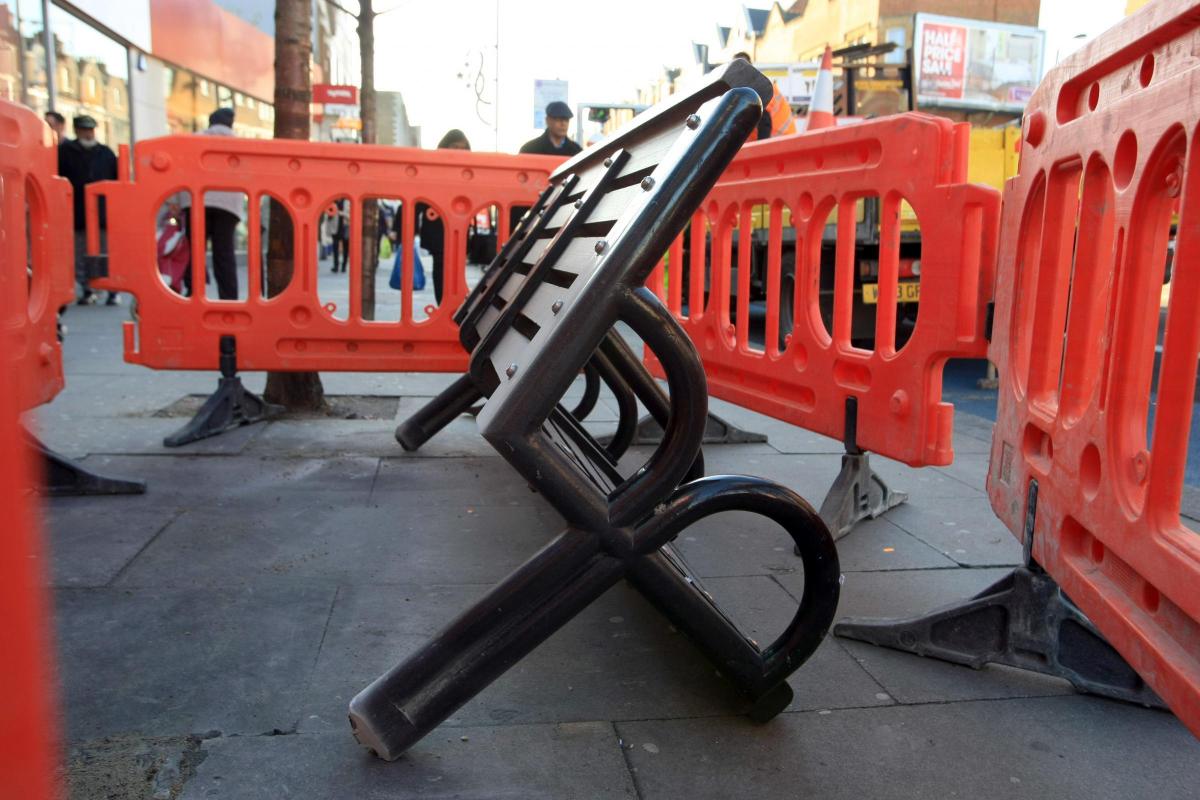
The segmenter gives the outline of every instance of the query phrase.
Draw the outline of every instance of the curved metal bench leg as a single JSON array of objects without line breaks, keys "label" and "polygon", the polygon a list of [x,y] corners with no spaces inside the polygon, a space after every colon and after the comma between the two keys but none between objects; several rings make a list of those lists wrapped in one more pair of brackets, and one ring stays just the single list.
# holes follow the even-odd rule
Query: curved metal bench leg
[{"label": "curved metal bench leg", "polygon": [[584,393],[579,402],[570,412],[575,419],[582,422],[594,409],[599,398],[600,388],[600,375],[596,366],[589,361],[583,372],[585,383]]},{"label": "curved metal bench leg", "polygon": [[804,572],[804,595],[790,625],[774,642],[764,645],[746,636],[727,616],[672,545],[667,543],[657,552],[630,563],[628,579],[751,700],[750,717],[763,723],[784,710],[792,698],[785,679],[808,659],[824,639],[832,623],[840,594],[841,573],[832,536],[815,511],[800,497],[784,487],[761,479],[739,476],[715,476],[683,485],[637,536],[648,535],[657,541],[665,537],[672,539],[688,527],[706,517],[728,511],[744,511],[764,515],[786,529],[801,552]]}]

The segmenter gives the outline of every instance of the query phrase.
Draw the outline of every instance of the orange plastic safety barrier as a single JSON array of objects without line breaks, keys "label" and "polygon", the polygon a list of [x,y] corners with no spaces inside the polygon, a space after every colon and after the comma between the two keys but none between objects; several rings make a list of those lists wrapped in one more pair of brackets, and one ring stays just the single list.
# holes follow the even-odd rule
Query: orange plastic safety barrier
[{"label": "orange plastic safety barrier", "polygon": [[15,358],[23,378],[19,385],[18,406],[24,411],[52,400],[64,386],[61,345],[58,340],[57,310],[74,299],[73,224],[70,183],[57,176],[57,151],[50,129],[28,108],[0,100],[0,237],[0,291],[13,306],[3,329],[11,357]]},{"label": "orange plastic safety barrier", "polygon": [[[993,189],[966,183],[967,127],[922,114],[905,114],[874,121],[745,145],[711,193],[691,224],[686,313],[683,281],[671,267],[684,262],[684,241],[677,241],[667,257],[666,281],[661,267],[650,281],[699,348],[712,395],[839,440],[847,431],[847,398],[857,401],[857,446],[916,466],[949,464],[952,459],[952,405],[941,402],[941,371],[947,359],[985,355],[984,330],[993,272],[1000,197]],[[863,198],[879,198],[878,277],[873,350],[855,346],[851,334],[856,299],[865,290],[854,276],[860,265],[855,242]],[[907,342],[898,342],[896,332],[903,204],[908,203],[920,222],[919,313]],[[767,221],[754,219],[769,208],[764,342],[751,340],[751,247],[743,246]],[[780,347],[780,291],[784,249],[785,213],[794,236],[794,327]],[[821,253],[827,222],[835,210],[837,236],[831,306],[832,325],[828,327],[821,314]],[[739,231],[736,264],[731,254],[734,230]]]},{"label": "orange plastic safety barrier", "polygon": [[[128,153],[122,150],[120,180],[88,185],[89,252],[98,252],[97,199],[106,197],[108,220],[121,220],[108,231],[109,274],[91,283],[98,288],[134,293],[138,319],[125,324],[125,360],[158,369],[210,369],[218,367],[220,337],[236,336],[238,368],[245,370],[318,371],[463,371],[468,363],[451,316],[468,291],[465,262],[468,228],[476,211],[497,205],[499,243],[507,237],[511,207],[531,205],[561,158],[286,141],[261,141],[211,136],[177,136],[138,142],[133,149],[132,180]],[[195,199],[191,209],[191,267],[194,287],[204,287],[205,247],[200,199],[207,192],[237,192],[247,196],[247,286],[239,301],[210,299],[199,288],[190,299],[172,290],[160,276],[156,260],[156,223],[167,199],[182,190]],[[373,321],[362,318],[362,201],[380,198],[403,200],[403,275],[399,321]],[[444,225],[445,289],[440,307],[427,306],[425,319],[414,319],[412,276],[415,206],[426,203]],[[318,226],[332,203],[347,198],[350,218],[349,308],[339,310],[331,303],[322,303],[318,293]],[[292,219],[293,273],[288,285],[272,297],[264,289],[264,228],[270,221],[262,206],[266,197],[282,207]],[[381,263],[378,269],[390,271],[391,263]]]},{"label": "orange plastic safety barrier", "polygon": [[[45,596],[41,541],[36,521],[29,449],[24,442],[18,416],[21,409],[16,392],[0,391],[0,555],[0,605],[4,610],[5,625],[4,688],[0,695],[0,795],[16,798],[48,799],[57,796],[56,728],[52,686],[49,604]],[[16,337],[6,335],[0,343],[0,378],[6,387],[19,387],[36,382],[19,355],[11,349]],[[12,323],[11,305],[5,302],[4,324]]]},{"label": "orange plastic safety barrier", "polygon": [[57,307],[70,299],[72,283],[70,186],[53,176],[57,167],[49,129],[28,109],[0,101],[0,195],[3,205],[0,233],[0,380],[4,388],[0,393],[0,603],[5,620],[4,688],[0,695],[0,795],[40,800],[58,796],[55,714],[52,693],[54,671],[50,668],[49,605],[45,598],[41,541],[36,524],[30,456],[19,421],[19,413],[52,398],[62,387],[61,355],[54,330]]},{"label": "orange plastic safety barrier", "polygon": [[[1032,555],[1194,733],[1200,733],[1200,533],[1180,518],[1200,345],[1196,319],[1200,285],[1200,113],[1200,70],[1192,54],[1200,44],[1200,3],[1164,0],[1146,6],[1052,70],[1033,96],[1025,116],[1019,175],[1006,188],[996,296],[996,326],[990,353],[1000,372],[1001,386],[987,488],[996,513],[1023,542],[1032,534]],[[1155,340],[1165,306],[1165,337],[1158,355]],[[1163,266],[1172,264],[1167,301]],[[1174,229],[1174,259],[1168,256]]]}]

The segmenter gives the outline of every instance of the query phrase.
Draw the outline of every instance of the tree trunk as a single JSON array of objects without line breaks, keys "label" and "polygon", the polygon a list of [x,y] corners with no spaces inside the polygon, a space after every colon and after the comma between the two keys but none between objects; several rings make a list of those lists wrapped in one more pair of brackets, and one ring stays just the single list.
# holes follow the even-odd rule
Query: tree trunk
[{"label": "tree trunk", "polygon": [[[374,79],[374,42],[373,27],[374,21],[373,0],[359,0],[358,33],[360,42],[361,79],[360,96],[361,140],[364,145],[377,143],[376,124],[376,103]],[[378,201],[368,200],[363,203],[363,236],[361,280],[362,318],[366,320],[375,320],[375,289],[379,255],[378,242]]]},{"label": "tree trunk", "polygon": [[[312,9],[311,0],[276,0],[275,15],[274,136],[278,139],[308,140],[310,136]],[[271,201],[267,262],[268,296],[276,296],[292,282],[296,256],[293,223],[287,211],[276,202]],[[326,408],[323,386],[317,372],[269,372],[263,398],[292,410],[322,410]]]}]

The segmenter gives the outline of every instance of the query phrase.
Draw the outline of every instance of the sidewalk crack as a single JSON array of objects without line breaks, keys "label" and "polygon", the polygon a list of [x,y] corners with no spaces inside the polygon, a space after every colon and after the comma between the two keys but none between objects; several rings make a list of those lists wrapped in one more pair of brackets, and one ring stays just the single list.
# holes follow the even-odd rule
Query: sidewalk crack
[{"label": "sidewalk crack", "polygon": [[115,586],[119,580],[123,577],[133,564],[160,536],[169,527],[186,513],[186,509],[177,509],[173,515],[138,549],[136,553],[128,559],[117,572],[104,586],[109,587]]},{"label": "sidewalk crack", "polygon": [[610,725],[616,738],[617,744],[620,749],[635,792],[635,797],[639,800],[644,800],[645,796],[642,788],[640,782],[636,767],[633,766],[630,756],[632,745],[627,746],[620,732],[617,722],[611,721]]}]

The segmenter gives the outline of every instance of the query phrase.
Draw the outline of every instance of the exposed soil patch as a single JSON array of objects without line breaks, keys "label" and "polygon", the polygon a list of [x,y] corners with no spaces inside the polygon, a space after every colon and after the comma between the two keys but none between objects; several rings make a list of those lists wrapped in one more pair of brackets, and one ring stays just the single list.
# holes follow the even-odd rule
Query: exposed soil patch
[{"label": "exposed soil patch", "polygon": [[70,800],[175,800],[207,754],[202,748],[204,737],[191,735],[172,737],[115,736],[75,744],[69,749],[66,774]]}]

